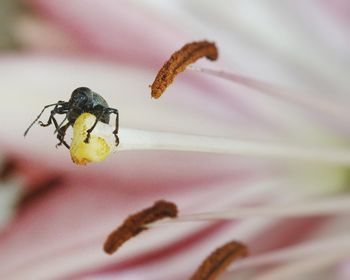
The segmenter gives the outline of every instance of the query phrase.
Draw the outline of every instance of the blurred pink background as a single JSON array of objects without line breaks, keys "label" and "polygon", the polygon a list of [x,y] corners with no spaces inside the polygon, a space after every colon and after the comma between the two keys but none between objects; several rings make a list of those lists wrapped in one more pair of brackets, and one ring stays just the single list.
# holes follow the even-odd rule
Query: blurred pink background
[{"label": "blurred pink background", "polygon": [[[224,210],[242,205],[283,204],[286,198],[298,201],[339,193],[348,187],[348,168],[311,165],[238,156],[166,151],[132,151],[113,154],[104,162],[83,167],[76,166],[71,162],[68,149],[54,147],[57,142],[53,127],[34,126],[25,139],[23,132],[44,106],[60,100],[68,100],[72,91],[79,86],[89,87],[103,96],[111,106],[120,109],[120,127],[226,137],[236,139],[320,146],[349,147],[349,118],[342,119],[307,109],[258,93],[254,89],[190,71],[182,72],[160,100],[151,100],[149,87],[158,70],[169,56],[187,42],[205,39],[216,42],[219,49],[219,60],[214,63],[204,60],[198,61],[197,66],[230,71],[289,89],[302,96],[305,92],[313,100],[326,99],[349,109],[350,38],[349,1],[172,1],[14,0],[3,0],[0,4],[0,114],[1,118],[0,133],[1,180],[0,189],[0,279],[187,279],[207,254],[228,240],[237,239],[247,243],[253,256],[325,236],[349,233],[349,218],[341,216],[272,220],[249,219],[224,222],[174,224],[153,229],[124,245],[117,254],[108,257],[102,250],[104,239],[126,216],[152,204],[155,200],[166,199],[177,203],[181,214]],[[349,279],[348,263],[345,257],[341,265],[334,263],[328,271],[315,271],[316,279]],[[242,279],[256,279],[255,275],[243,272]],[[296,279],[314,279],[304,275]],[[41,119],[46,120],[48,112]]]}]

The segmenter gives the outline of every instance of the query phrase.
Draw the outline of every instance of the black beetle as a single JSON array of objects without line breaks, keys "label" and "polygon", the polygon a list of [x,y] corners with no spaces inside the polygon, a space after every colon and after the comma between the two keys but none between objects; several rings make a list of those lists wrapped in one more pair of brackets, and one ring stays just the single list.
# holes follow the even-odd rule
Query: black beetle
[{"label": "black beetle", "polygon": [[[58,101],[57,103],[46,105],[34,121],[30,125],[25,132],[24,137],[34,124],[41,116],[46,109],[50,107],[55,106],[51,112],[47,123],[39,122],[40,125],[44,127],[49,126],[53,122],[56,129],[57,135],[59,142],[56,146],[63,144],[69,149],[69,145],[64,141],[65,133],[69,126],[73,126],[77,118],[84,112],[90,113],[96,116],[96,120],[90,129],[87,130],[87,136],[84,142],[88,143],[90,138],[90,134],[93,130],[98,122],[99,121],[108,124],[110,120],[110,114],[114,113],[116,117],[115,129],[113,133],[116,139],[116,145],[119,145],[118,129],[119,125],[119,117],[118,110],[114,108],[110,108],[103,97],[86,87],[79,87],[72,92],[70,100],[68,102],[62,101]],[[59,126],[54,116],[57,114],[67,114]],[[69,121],[65,124],[63,123],[67,120]]]}]

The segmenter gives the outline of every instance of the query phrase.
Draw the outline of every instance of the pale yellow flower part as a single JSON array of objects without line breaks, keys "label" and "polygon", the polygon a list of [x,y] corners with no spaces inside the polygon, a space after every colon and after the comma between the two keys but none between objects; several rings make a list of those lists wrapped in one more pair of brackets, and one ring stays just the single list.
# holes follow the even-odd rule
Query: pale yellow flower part
[{"label": "pale yellow flower part", "polygon": [[74,124],[73,129],[73,136],[70,148],[70,152],[72,161],[78,165],[85,165],[92,162],[99,162],[105,160],[112,150],[111,142],[100,132],[104,130],[112,135],[112,133],[110,130],[109,125],[99,122],[95,128],[92,132],[90,138],[89,143],[85,143],[84,141],[87,135],[87,130],[92,127],[97,117],[89,113],[82,113],[77,119]]}]

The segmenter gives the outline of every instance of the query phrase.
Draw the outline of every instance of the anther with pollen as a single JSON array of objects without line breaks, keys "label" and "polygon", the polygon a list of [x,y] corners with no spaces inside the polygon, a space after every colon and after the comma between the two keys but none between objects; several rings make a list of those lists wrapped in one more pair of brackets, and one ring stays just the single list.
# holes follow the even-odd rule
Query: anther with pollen
[{"label": "anther with pollen", "polygon": [[107,254],[111,254],[115,252],[121,245],[131,238],[137,235],[143,231],[147,229],[146,225],[164,218],[173,218],[177,217],[178,212],[177,207],[174,203],[161,200],[154,203],[154,205],[128,217],[121,226],[120,226],[110,234],[104,244],[104,250]]},{"label": "anther with pollen", "polygon": [[216,60],[218,57],[218,51],[216,45],[212,42],[205,41],[192,42],[185,45],[179,50],[172,54],[169,60],[165,62],[163,66],[159,71],[151,87],[151,94],[153,98],[159,98],[170,84],[172,83],[177,74],[184,71],[189,64],[193,63],[199,59],[205,57],[210,60]]},{"label": "anther with pollen", "polygon": [[214,280],[223,273],[228,266],[234,261],[240,258],[248,256],[248,251],[247,247],[243,244],[236,241],[232,241],[222,246],[217,249],[212,253],[205,259],[197,270],[192,276],[189,280]]}]

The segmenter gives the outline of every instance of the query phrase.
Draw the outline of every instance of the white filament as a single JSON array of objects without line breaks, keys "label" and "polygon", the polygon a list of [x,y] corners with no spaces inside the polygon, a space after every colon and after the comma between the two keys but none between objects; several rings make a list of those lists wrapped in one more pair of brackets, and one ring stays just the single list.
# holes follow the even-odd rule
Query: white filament
[{"label": "white filament", "polygon": [[163,132],[147,131],[132,129],[122,128],[119,133],[120,143],[117,149],[120,150],[161,150],[184,151],[229,154],[259,158],[305,161],[312,162],[315,164],[323,163],[347,166],[350,166],[350,150],[320,147],[284,145],[277,143],[247,141],[218,137],[200,136],[196,135],[173,133]]},{"label": "white filament", "polygon": [[291,217],[301,217],[330,214],[350,213],[350,197],[335,197],[317,201],[309,201],[302,203],[294,203],[279,205],[246,208],[242,207],[218,212],[202,213],[187,215],[179,217],[175,219],[161,221],[157,223],[159,225],[163,223],[173,223],[191,221],[199,221],[222,220],[229,220],[238,218],[257,217],[282,218]]}]

